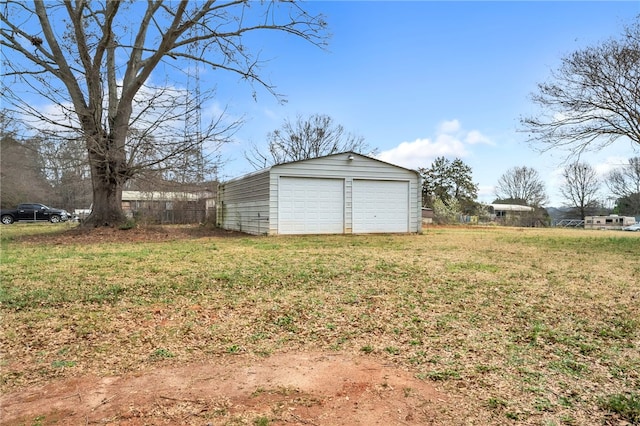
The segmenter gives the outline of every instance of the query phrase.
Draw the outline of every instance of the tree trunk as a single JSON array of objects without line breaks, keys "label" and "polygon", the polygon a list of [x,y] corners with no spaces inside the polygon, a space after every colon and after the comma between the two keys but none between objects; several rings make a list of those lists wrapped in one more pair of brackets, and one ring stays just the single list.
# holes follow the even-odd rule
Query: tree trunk
[{"label": "tree trunk", "polygon": [[126,219],[121,204],[121,196],[122,190],[120,186],[101,179],[98,181],[94,180],[93,185],[93,207],[90,215],[83,223],[84,226],[91,227],[97,227],[106,226],[113,227],[123,223]]},{"label": "tree trunk", "polygon": [[[104,226],[111,227],[118,226],[127,220],[122,208],[122,188],[127,178],[124,144],[113,143],[113,139],[108,137],[104,138],[92,138],[88,141],[89,151],[89,162],[91,166],[91,170],[93,193],[93,207],[91,213],[83,225],[89,227],[99,227]],[[95,145],[98,141],[103,142]]]}]

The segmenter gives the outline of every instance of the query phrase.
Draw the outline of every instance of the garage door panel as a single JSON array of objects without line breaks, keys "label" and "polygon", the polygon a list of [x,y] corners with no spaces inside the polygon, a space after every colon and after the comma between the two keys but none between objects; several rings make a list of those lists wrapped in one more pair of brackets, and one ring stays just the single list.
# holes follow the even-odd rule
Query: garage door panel
[{"label": "garage door panel", "polygon": [[409,182],[403,181],[359,180],[354,180],[353,185],[353,232],[358,233],[408,232],[409,226]]},{"label": "garage door panel", "polygon": [[278,234],[307,234],[344,233],[344,180],[338,179],[281,177],[279,183],[278,218]]}]

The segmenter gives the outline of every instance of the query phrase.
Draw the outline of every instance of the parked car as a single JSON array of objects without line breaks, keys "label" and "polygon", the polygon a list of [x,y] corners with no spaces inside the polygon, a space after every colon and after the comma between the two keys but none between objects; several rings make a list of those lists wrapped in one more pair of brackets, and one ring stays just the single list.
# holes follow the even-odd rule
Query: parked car
[{"label": "parked car", "polygon": [[630,225],[622,228],[622,230],[627,231],[635,231],[639,232],[640,230],[640,223],[635,223],[637,224]]},{"label": "parked car", "polygon": [[23,203],[18,205],[16,209],[4,209],[0,210],[0,223],[7,225],[17,221],[33,222],[40,221],[48,221],[52,223],[57,223],[69,220],[70,216],[69,213],[64,210],[60,209],[51,208],[43,204],[35,203]]}]

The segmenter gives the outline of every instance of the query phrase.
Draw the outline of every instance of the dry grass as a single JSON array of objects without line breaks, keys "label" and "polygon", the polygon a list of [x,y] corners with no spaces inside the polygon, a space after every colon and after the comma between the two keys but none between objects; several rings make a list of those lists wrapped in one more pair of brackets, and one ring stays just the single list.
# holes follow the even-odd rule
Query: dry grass
[{"label": "dry grass", "polygon": [[640,421],[640,239],[637,233],[548,229],[476,228],[429,228],[421,235],[264,237],[223,238],[203,236],[151,242],[120,242],[47,244],[46,234],[37,242],[18,238],[22,228],[33,234],[33,226],[3,228],[0,300],[2,312],[2,392],[83,373],[115,374],[169,364],[180,364],[239,352],[265,356],[273,352],[315,349],[366,353],[404,366],[458,400],[460,424],[599,424]]}]

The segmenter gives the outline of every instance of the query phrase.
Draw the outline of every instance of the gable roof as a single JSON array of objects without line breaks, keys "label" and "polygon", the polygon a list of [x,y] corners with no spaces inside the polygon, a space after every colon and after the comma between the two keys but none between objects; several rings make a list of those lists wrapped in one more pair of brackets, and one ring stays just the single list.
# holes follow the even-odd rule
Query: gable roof
[{"label": "gable roof", "polygon": [[503,204],[496,203],[492,204],[487,204],[495,210],[500,211],[517,211],[521,212],[528,211],[532,211],[536,210],[533,207],[513,204]]},{"label": "gable roof", "polygon": [[385,165],[390,166],[401,169],[406,170],[419,174],[417,170],[407,168],[391,163],[369,156],[352,151],[346,151],[307,159],[298,160],[282,163],[275,165],[271,166],[271,168],[277,167],[279,166],[311,161],[324,159],[328,158],[348,155],[356,156],[362,158],[380,163]]},{"label": "gable roof", "polygon": [[409,171],[414,173],[420,176],[420,173],[416,170],[410,169],[387,162],[362,154],[352,151],[346,151],[342,152],[305,159],[291,161],[277,164],[255,171],[230,179],[224,182],[230,182],[235,181],[270,171],[271,169],[303,162],[312,162],[312,161],[341,156],[350,155],[373,161],[389,166]]}]

